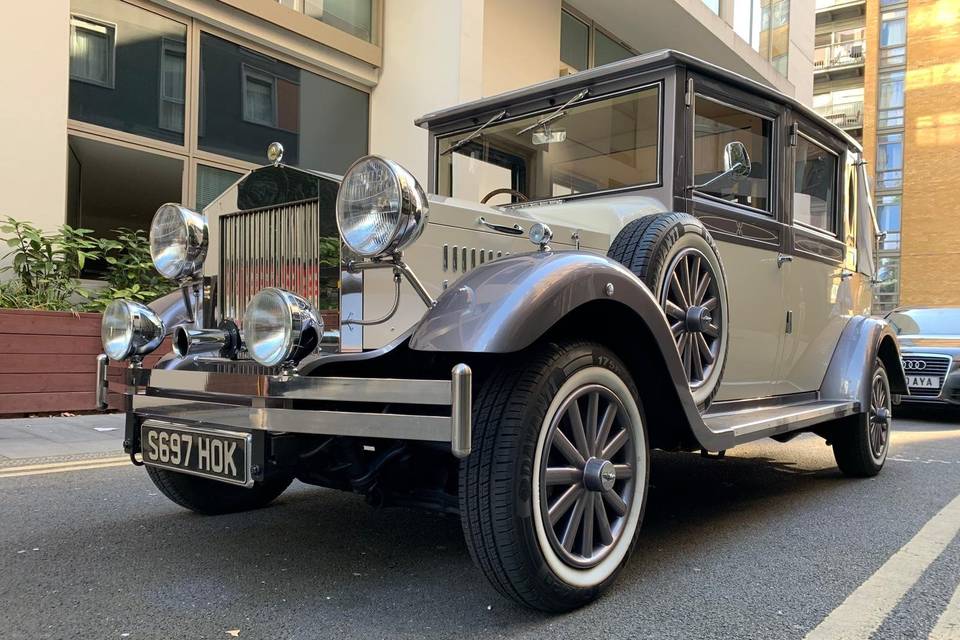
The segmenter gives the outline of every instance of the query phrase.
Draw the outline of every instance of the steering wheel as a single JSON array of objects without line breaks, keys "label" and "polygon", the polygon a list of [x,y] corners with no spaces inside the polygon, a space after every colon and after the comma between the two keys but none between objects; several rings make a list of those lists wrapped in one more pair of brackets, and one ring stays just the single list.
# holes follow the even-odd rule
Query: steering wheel
[{"label": "steering wheel", "polygon": [[522,202],[528,201],[529,199],[526,195],[519,191],[511,188],[499,188],[493,190],[487,194],[481,199],[480,204],[485,204],[492,198],[498,195],[509,194],[520,198]]}]

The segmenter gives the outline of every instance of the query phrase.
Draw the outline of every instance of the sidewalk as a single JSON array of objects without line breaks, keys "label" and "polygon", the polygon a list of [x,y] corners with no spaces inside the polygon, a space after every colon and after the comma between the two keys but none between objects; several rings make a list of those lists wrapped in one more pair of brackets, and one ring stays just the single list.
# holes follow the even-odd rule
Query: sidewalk
[{"label": "sidewalk", "polygon": [[0,419],[0,467],[20,465],[26,461],[35,462],[49,462],[122,455],[122,444],[124,429],[124,414],[98,414],[69,417],[47,417],[12,419]]}]

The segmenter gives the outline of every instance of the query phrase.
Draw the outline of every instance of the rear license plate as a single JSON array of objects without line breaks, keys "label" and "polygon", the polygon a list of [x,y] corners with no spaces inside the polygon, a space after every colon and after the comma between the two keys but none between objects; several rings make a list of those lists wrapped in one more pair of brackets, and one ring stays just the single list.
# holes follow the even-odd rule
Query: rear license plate
[{"label": "rear license plate", "polygon": [[197,429],[180,425],[161,425],[147,421],[141,427],[141,452],[144,463],[155,466],[235,484],[250,485],[250,473],[249,469],[252,438],[249,434],[215,430]]},{"label": "rear license plate", "polygon": [[939,389],[940,385],[940,378],[935,376],[906,375],[907,386],[911,388],[928,389]]}]

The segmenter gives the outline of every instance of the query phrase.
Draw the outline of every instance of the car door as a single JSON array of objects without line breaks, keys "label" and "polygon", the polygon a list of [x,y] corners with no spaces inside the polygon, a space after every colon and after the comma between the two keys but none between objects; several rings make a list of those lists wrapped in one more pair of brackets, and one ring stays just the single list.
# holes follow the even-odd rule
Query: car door
[{"label": "car door", "polygon": [[844,326],[860,297],[856,289],[862,284],[856,273],[856,165],[849,161],[844,142],[804,117],[796,115],[789,131],[785,187],[789,189],[788,207],[790,215],[788,262],[783,265],[784,301],[788,320],[777,377],[787,392],[807,392],[819,389],[828,364]]},{"label": "car door", "polygon": [[[784,330],[783,284],[779,258],[785,246],[785,229],[779,184],[782,168],[780,162],[782,111],[778,105],[732,88],[714,80],[693,75],[689,81],[685,103],[688,114],[686,139],[687,157],[686,185],[682,187],[687,209],[705,225],[716,241],[726,275],[729,315],[729,337],[726,363],[717,401],[761,397],[778,393],[777,371]],[[723,171],[724,146],[735,141],[745,144],[751,159],[751,175],[737,180],[715,180]]]}]

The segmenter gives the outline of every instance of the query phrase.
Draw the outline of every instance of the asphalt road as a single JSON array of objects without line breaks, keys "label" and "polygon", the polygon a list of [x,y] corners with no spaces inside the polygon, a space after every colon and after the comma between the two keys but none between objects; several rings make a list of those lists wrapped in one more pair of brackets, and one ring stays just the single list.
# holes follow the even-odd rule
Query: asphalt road
[{"label": "asphalt road", "polygon": [[[803,638],[823,621],[843,618],[843,601],[863,592],[874,602],[890,584],[875,584],[887,574],[908,575],[899,564],[879,571],[905,544],[913,545],[896,556],[909,565],[924,554],[911,539],[920,531],[943,526],[938,512],[960,494],[960,417],[941,416],[936,420],[898,419],[889,462],[879,478],[853,481],[838,474],[830,450],[815,436],[803,436],[785,445],[767,441],[733,450],[723,459],[704,459],[694,454],[655,454],[647,515],[635,555],[612,591],[596,604],[568,615],[551,617],[521,609],[498,596],[472,566],[456,519],[406,509],[372,509],[359,497],[295,484],[273,507],[252,513],[204,518],[179,509],[156,491],[142,469],[124,466],[0,478],[0,638],[261,638],[275,640],[290,638],[514,637],[537,638]],[[884,611],[874,638],[928,638],[960,583],[960,538],[947,535],[941,548]]]}]

